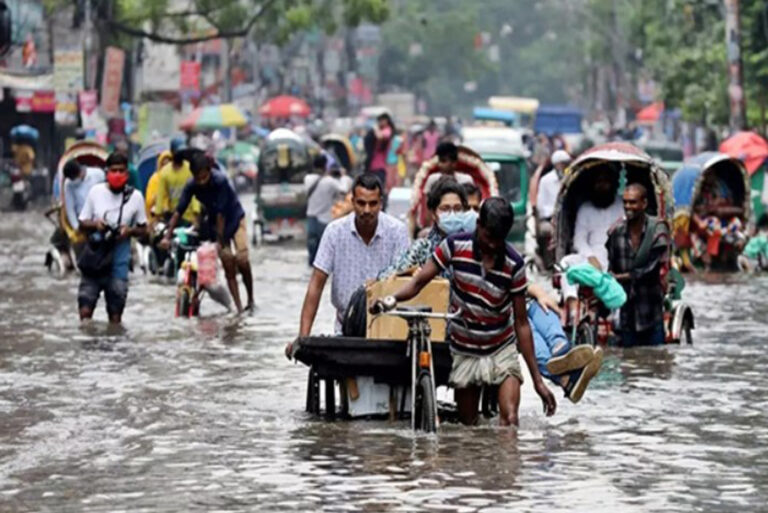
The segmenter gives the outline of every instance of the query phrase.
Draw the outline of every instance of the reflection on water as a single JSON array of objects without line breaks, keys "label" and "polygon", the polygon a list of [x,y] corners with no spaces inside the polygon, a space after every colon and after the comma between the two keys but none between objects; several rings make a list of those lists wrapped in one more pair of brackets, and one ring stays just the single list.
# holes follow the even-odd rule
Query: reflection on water
[{"label": "reflection on water", "polygon": [[[253,254],[259,310],[246,318],[225,314],[216,304],[204,302],[201,320],[173,319],[174,288],[133,275],[123,331],[108,328],[102,304],[95,323],[81,329],[76,318],[76,277],[54,282],[43,274],[42,256],[48,228],[31,215],[7,215],[0,230],[0,277],[4,293],[0,308],[0,502],[1,511],[229,510],[472,511],[546,510],[551,511],[761,511],[768,498],[768,357],[764,348],[768,308],[763,299],[768,279],[705,278],[689,285],[685,295],[695,308],[697,323],[694,346],[608,351],[602,372],[579,406],[561,400],[557,415],[549,419],[542,417],[538,399],[529,387],[524,390],[519,433],[487,425],[472,429],[444,424],[438,436],[412,435],[405,423],[367,422],[324,423],[303,414],[305,369],[284,359],[282,346],[295,335],[308,273],[301,248],[271,248]],[[331,331],[332,311],[326,300],[319,314],[320,331]]]}]

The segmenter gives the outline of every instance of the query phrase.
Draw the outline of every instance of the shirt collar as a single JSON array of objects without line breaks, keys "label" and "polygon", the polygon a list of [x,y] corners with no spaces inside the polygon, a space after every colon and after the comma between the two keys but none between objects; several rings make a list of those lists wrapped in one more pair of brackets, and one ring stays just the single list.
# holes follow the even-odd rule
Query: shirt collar
[{"label": "shirt collar", "polygon": [[[362,238],[357,229],[355,221],[356,217],[355,212],[349,214],[349,228],[353,235],[362,241]],[[369,244],[375,240],[381,237],[382,225],[382,215],[380,212],[378,216],[376,230]]]}]

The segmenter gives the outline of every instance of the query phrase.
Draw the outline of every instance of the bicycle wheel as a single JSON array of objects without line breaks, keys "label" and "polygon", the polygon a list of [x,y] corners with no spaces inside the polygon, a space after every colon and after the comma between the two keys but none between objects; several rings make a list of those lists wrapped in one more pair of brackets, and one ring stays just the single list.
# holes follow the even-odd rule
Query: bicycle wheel
[{"label": "bicycle wheel", "polygon": [[415,410],[412,414],[415,420],[415,429],[429,433],[436,432],[437,426],[434,391],[430,375],[424,372],[418,379],[416,390],[415,406]]},{"label": "bicycle wheel", "polygon": [[575,345],[585,345],[596,346],[596,341],[595,332],[593,326],[587,322],[582,322],[578,327],[575,340]]}]

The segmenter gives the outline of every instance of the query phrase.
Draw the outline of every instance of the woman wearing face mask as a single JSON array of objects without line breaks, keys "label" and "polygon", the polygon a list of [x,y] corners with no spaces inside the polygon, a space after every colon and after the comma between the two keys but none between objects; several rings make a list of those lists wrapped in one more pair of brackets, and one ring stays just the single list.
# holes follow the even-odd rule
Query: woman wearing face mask
[{"label": "woman wearing face mask", "polygon": [[383,279],[395,275],[408,274],[422,265],[431,255],[442,240],[447,236],[457,233],[474,231],[477,214],[469,208],[467,197],[463,187],[453,177],[443,177],[430,190],[427,200],[427,206],[432,218],[436,221],[425,237],[416,239],[408,250],[401,254],[395,263],[380,272],[378,278]]}]

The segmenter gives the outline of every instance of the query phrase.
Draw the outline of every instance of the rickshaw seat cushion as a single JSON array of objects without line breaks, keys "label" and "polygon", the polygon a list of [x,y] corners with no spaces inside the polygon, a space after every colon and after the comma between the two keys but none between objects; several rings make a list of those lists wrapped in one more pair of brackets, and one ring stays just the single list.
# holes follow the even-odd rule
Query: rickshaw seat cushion
[{"label": "rickshaw seat cushion", "polygon": [[594,293],[607,308],[616,309],[624,305],[627,299],[626,293],[621,285],[608,273],[599,270],[590,264],[581,264],[570,267],[566,272],[566,278],[570,284],[577,284],[592,288]]}]

